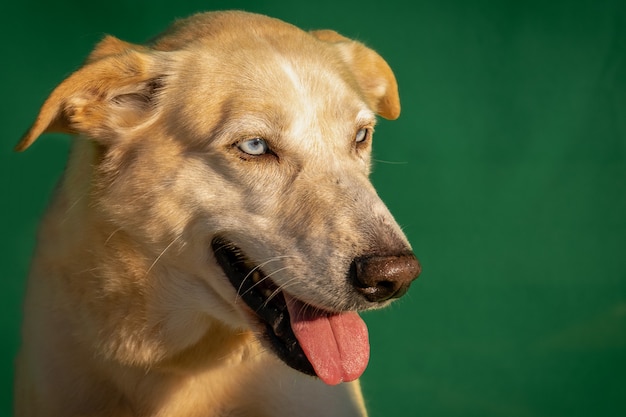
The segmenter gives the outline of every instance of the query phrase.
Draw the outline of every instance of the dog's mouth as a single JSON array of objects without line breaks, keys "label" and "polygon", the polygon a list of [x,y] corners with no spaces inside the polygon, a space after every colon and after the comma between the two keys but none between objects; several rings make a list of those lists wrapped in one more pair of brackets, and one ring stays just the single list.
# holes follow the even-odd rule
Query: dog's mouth
[{"label": "dog's mouth", "polygon": [[211,243],[213,252],[218,263],[237,292],[238,298],[244,302],[264,326],[263,335],[277,356],[289,366],[308,375],[317,376],[327,384],[332,385],[357,379],[364,371],[369,359],[369,345],[366,325],[356,312],[333,313],[316,308],[297,299],[280,289],[258,266],[251,263],[242,251],[230,241],[217,236]]}]

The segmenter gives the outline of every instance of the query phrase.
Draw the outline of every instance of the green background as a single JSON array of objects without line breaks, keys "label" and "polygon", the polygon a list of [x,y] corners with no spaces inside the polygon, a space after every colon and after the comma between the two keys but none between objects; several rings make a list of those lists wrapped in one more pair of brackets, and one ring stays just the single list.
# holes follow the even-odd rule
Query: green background
[{"label": "green background", "polygon": [[19,1],[0,5],[1,73],[0,151],[1,215],[1,288],[0,415],[10,415],[13,358],[18,346],[20,306],[37,224],[66,160],[69,138],[58,135],[45,136],[23,155],[10,150],[34,118],[40,105],[52,88],[78,66],[105,32],[129,41],[143,42],[166,27],[174,19],[202,10],[236,8],[269,14],[308,29],[333,28],[377,49],[397,72],[404,113],[397,122],[380,122],[375,139],[374,183],[410,239],[425,271],[406,297],[387,310],[366,314],[372,341],[371,363],[362,380],[372,416],[564,416],[626,416],[626,1],[604,1],[333,1],[323,0],[303,2],[271,1]]}]

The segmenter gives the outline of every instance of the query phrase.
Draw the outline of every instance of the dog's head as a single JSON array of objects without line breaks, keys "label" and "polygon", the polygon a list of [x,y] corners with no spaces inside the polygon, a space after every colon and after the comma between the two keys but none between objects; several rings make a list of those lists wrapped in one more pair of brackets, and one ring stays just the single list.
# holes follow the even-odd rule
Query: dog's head
[{"label": "dog's head", "polygon": [[[380,307],[403,295],[421,270],[407,240],[369,181],[372,136],[377,114],[388,119],[398,118],[400,110],[396,81],[387,63],[373,50],[331,31],[305,32],[272,18],[239,12],[200,14],[179,22],[147,46],[137,46],[108,36],[96,47],[83,67],[62,82],[45,102],[36,121],[16,148],[25,150],[40,134],[50,131],[73,133],[88,139],[90,157],[89,200],[108,229],[124,235],[147,260],[150,291],[157,291],[159,301],[149,309],[172,334],[199,334],[189,312],[206,315],[235,328],[252,328],[286,364],[332,384],[359,377],[369,360],[367,329],[355,312]],[[192,343],[194,338],[182,336],[179,346]]]}]

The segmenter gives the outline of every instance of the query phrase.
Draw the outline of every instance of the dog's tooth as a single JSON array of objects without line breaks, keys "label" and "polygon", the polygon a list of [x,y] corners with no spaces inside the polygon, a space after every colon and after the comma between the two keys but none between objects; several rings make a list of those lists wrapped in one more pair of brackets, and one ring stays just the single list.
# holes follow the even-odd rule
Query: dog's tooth
[{"label": "dog's tooth", "polygon": [[267,299],[272,296],[273,292],[270,288],[261,288],[260,291],[263,296]]},{"label": "dog's tooth", "polygon": [[260,282],[262,278],[261,273],[257,270],[256,270],[251,273],[251,275],[252,281],[256,284]]}]

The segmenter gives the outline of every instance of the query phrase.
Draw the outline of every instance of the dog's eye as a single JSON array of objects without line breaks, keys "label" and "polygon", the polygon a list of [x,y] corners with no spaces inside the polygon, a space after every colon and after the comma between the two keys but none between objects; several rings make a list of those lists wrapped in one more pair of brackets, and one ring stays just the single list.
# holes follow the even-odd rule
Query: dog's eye
[{"label": "dog's eye", "polygon": [[358,144],[366,142],[370,134],[370,129],[366,128],[362,128],[357,131],[355,138],[355,142]]},{"label": "dog's eye", "polygon": [[243,152],[247,154],[255,156],[262,155],[268,152],[269,148],[265,140],[261,138],[251,138],[253,139],[244,140],[238,144],[238,148]]}]

